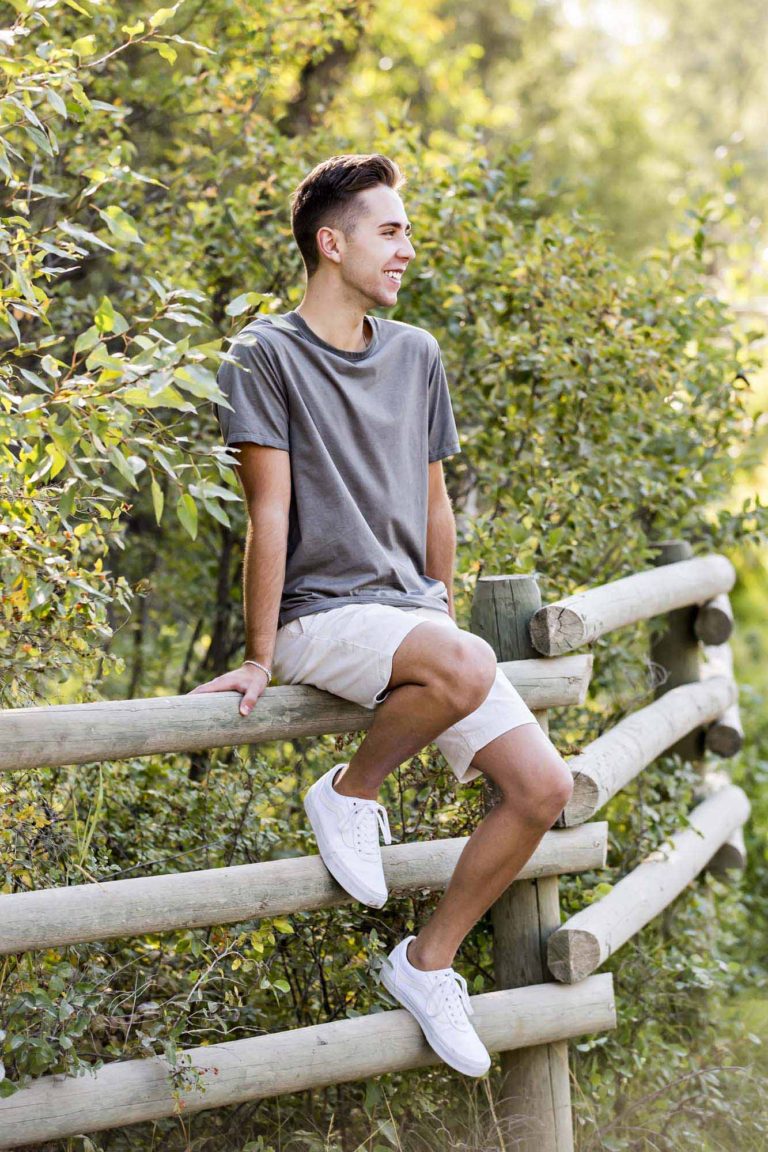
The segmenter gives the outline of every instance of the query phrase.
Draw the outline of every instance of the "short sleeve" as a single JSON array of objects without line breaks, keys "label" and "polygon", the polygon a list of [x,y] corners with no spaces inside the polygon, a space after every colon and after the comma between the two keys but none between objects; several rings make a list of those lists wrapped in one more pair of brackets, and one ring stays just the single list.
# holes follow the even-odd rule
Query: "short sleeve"
[{"label": "short sleeve", "polygon": [[429,374],[429,415],[428,460],[432,462],[460,452],[461,450],[446,377],[439,346],[435,343]]},{"label": "short sleeve", "polygon": [[265,348],[252,333],[241,333],[229,351],[235,362],[223,361],[217,373],[217,383],[231,406],[231,411],[222,405],[216,405],[216,413],[225,446],[248,442],[288,450],[290,446],[288,403],[284,383],[270,362]]}]

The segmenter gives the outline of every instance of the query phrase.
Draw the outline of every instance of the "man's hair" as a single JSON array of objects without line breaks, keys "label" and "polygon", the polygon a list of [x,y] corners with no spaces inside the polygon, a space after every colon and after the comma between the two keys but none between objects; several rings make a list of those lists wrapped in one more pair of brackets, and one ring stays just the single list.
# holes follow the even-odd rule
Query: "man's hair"
[{"label": "man's hair", "polygon": [[316,238],[318,229],[323,226],[336,227],[349,237],[365,210],[357,193],[381,184],[396,190],[406,181],[396,163],[381,154],[349,154],[332,157],[316,166],[301,182],[291,196],[291,218],[293,235],[303,258],[308,279],[316,272],[320,262]]}]

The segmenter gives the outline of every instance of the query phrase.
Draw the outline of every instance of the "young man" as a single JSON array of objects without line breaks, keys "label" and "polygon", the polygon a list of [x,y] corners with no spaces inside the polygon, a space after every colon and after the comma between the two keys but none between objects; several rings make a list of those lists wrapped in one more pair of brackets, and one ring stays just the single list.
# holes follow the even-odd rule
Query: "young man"
[{"label": "young man", "polygon": [[277,317],[258,316],[238,334],[218,380],[233,409],[217,408],[225,443],[239,448],[238,471],[249,513],[244,572],[246,659],[241,667],[193,690],[241,692],[241,714],[250,712],[273,674],[283,683],[308,683],[375,710],[372,726],[350,761],[336,765],[310,788],[303,801],[325,865],[342,886],[365,905],[381,908],[387,896],[378,837],[390,842],[386,810],[377,802],[382,781],[399,765],[434,741],[462,783],[483,773],[496,784],[501,797],[468,841],[444,896],[418,935],[398,942],[381,972],[384,986],[417,1019],[433,1049],[453,1068],[478,1077],[490,1067],[489,1055],[468,1020],[471,1009],[464,979],[450,966],[466,933],[510,884],[565,805],[572,791],[572,775],[515,690],[499,671],[492,647],[455,623],[452,588],[456,532],[440,462],[460,449],[439,348],[433,336],[421,328],[368,315],[369,308],[392,308],[415,253],[399,189],[404,181],[395,163],[380,155],[336,156],[315,168],[300,184],[291,200],[293,233],[304,260],[308,283],[298,308]]}]

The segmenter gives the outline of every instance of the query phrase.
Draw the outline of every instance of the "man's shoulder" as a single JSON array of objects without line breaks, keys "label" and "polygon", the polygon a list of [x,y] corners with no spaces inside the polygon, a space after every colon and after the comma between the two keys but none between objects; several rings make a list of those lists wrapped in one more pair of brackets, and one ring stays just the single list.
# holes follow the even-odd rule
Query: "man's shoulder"
[{"label": "man's shoulder", "polygon": [[377,318],[377,322],[381,327],[384,334],[391,338],[407,340],[425,347],[432,353],[439,352],[439,346],[435,337],[425,328],[417,325],[385,318]]}]

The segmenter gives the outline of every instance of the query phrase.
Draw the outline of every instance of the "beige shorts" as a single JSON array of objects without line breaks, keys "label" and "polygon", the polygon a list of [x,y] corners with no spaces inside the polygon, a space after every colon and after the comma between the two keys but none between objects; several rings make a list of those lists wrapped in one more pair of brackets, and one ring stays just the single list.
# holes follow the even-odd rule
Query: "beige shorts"
[{"label": "beige shorts", "polygon": [[[278,630],[273,662],[273,673],[279,682],[285,684],[309,684],[373,710],[389,695],[387,688],[391,675],[394,653],[411,630],[425,620],[448,628],[459,629],[447,612],[430,608],[406,608],[374,603],[360,603],[304,615],[287,623]],[[535,717],[503,673],[499,670],[485,701],[474,711],[443,732],[434,742],[461,784],[466,783],[480,775],[479,769],[470,766],[476,752],[504,732],[527,723],[536,723]]]}]

